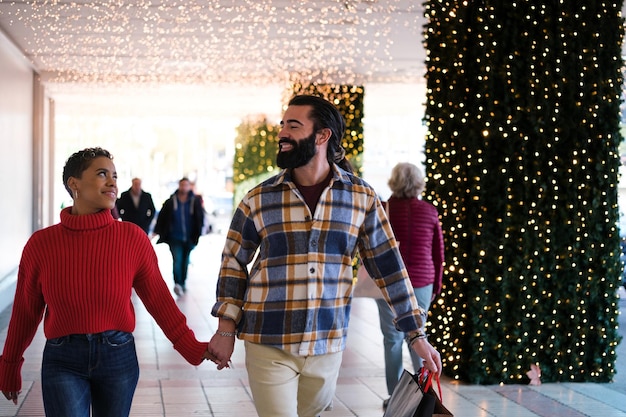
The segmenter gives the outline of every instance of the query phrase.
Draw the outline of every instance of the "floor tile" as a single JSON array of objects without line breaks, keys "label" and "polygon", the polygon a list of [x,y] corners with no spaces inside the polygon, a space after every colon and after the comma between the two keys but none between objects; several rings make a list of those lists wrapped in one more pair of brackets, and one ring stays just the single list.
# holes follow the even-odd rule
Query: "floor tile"
[{"label": "floor tile", "polygon": [[[237,341],[233,358],[233,368],[217,371],[214,364],[204,363],[197,367],[189,365],[175,350],[135,295],[134,299],[137,321],[135,336],[141,372],[131,411],[131,417],[178,417],[201,416],[224,417],[256,417],[245,369],[244,345]],[[467,385],[442,377],[443,403],[458,417],[544,417],[548,416],[569,417],[626,417],[626,348],[621,344],[618,348],[618,375],[612,384],[580,383],[544,384],[537,386],[520,385],[492,386]],[[370,299],[354,299],[349,335],[332,410],[322,413],[322,417],[382,417],[382,400],[388,397],[384,375],[382,336],[379,329],[376,303]],[[178,305],[187,316],[190,325],[201,340],[210,340],[218,321],[209,312],[214,301],[215,281],[219,266],[219,255],[224,237],[220,235],[206,235],[192,254],[187,294],[177,299]],[[0,417],[44,417],[39,378],[41,355],[45,341],[41,326],[31,346],[26,350],[23,371],[24,386],[17,406],[7,401],[0,401]],[[171,259],[166,245],[155,246],[166,281],[171,282]],[[626,329],[626,293],[621,289],[620,309],[623,313],[620,317],[620,330]],[[0,341],[5,341],[6,325],[0,331]],[[9,309],[1,314],[5,324]],[[411,367],[407,354],[406,367]]]}]

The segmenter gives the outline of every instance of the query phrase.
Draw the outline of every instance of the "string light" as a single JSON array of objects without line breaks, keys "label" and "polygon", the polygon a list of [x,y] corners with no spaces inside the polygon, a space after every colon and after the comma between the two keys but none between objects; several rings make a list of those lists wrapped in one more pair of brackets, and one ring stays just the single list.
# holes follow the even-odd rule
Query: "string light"
[{"label": "string light", "polygon": [[11,27],[18,43],[49,83],[115,83],[200,84],[213,83],[261,85],[289,83],[291,73],[297,73],[313,79],[320,77],[326,82],[361,84],[366,81],[389,82],[405,79],[406,74],[393,74],[393,45],[389,38],[390,31],[400,28],[409,37],[419,39],[421,28],[417,23],[423,9],[419,3],[391,0],[381,2],[368,0],[287,2],[247,0],[230,1],[170,0],[163,2],[149,1],[71,2],[53,1],[0,2],[0,26]]},{"label": "string light", "polygon": [[540,364],[543,381],[610,381],[615,372],[618,306],[616,293],[621,277],[617,200],[619,121],[621,86],[623,21],[620,13],[622,2],[582,2],[518,0],[511,2],[431,1],[426,3],[427,24],[425,39],[428,55],[426,121],[429,131],[426,143],[427,198],[440,208],[447,250],[442,297],[431,310],[431,339],[442,353],[445,372],[457,379],[475,383],[522,383],[531,363]]}]

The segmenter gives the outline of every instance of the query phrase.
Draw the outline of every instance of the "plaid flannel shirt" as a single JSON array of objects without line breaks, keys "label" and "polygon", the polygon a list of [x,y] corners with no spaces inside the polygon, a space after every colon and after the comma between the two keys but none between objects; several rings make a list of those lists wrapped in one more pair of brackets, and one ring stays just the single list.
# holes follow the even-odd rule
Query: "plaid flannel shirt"
[{"label": "plaid flannel shirt", "polygon": [[213,316],[235,320],[238,326],[239,338],[251,342],[274,346],[301,356],[317,355],[342,351],[345,347],[353,287],[352,261],[358,249],[367,270],[381,288],[383,294],[397,315],[396,328],[407,333],[423,327],[426,321],[424,310],[418,307],[410,282],[384,209],[374,189],[361,179],[333,165],[333,179],[322,194],[313,215],[286,170],[256,186],[243,198],[233,217],[224,248],[217,289],[217,300],[212,310]]}]

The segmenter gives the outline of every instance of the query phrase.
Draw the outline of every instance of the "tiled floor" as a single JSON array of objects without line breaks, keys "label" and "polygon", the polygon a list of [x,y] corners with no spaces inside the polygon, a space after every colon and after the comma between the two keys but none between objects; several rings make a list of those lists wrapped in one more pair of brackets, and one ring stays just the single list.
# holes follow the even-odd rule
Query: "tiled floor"
[{"label": "tiled floor", "polygon": [[[256,416],[248,388],[241,342],[236,343],[232,369],[217,371],[213,364],[206,362],[198,367],[189,366],[171,347],[170,343],[146,312],[141,303],[136,302],[137,324],[135,334],[141,370],[140,380],[135,396],[131,416],[149,416],[185,417],[190,416],[251,417]],[[444,404],[458,417],[553,417],[609,417],[626,416],[626,374],[626,349],[623,344],[619,346],[618,373],[613,384],[574,383],[544,384],[537,386],[520,385],[492,386],[464,385],[445,380],[442,385]],[[376,304],[371,299],[355,299],[347,349],[345,353],[333,410],[323,413],[322,417],[382,417],[381,402],[386,396],[383,365],[382,337],[378,328]],[[193,253],[187,294],[177,301],[200,339],[208,340],[215,330],[216,320],[210,315],[223,235],[210,235],[202,238],[200,244]],[[0,403],[0,416],[43,417],[39,371],[44,338],[41,329],[27,352],[23,369],[24,385],[18,406],[1,398]],[[164,276],[169,282],[171,262],[167,246],[156,245]],[[9,311],[5,311],[0,317],[0,341],[4,342]],[[626,312],[626,298],[622,298],[620,305],[622,313]],[[622,314],[620,320],[622,329],[626,329],[626,316]],[[621,295],[626,296],[622,288]]]}]

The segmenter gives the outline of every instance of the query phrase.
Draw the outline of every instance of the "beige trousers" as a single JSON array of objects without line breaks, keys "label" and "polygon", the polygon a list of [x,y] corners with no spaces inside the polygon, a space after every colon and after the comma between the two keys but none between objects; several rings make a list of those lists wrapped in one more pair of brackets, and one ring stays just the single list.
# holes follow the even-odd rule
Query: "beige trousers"
[{"label": "beige trousers", "polygon": [[245,342],[246,364],[250,386],[255,406],[259,417],[316,417],[332,402],[335,392],[343,352],[307,357],[297,356],[277,348],[249,342]]}]

